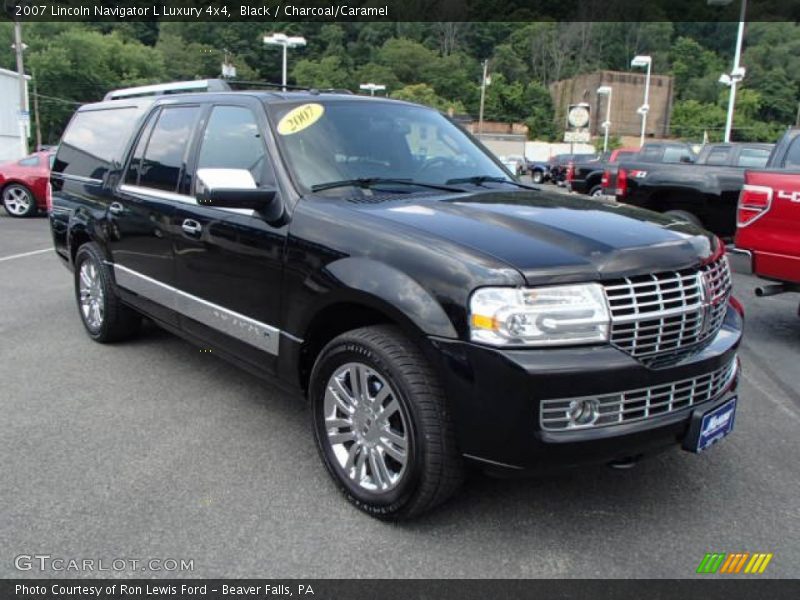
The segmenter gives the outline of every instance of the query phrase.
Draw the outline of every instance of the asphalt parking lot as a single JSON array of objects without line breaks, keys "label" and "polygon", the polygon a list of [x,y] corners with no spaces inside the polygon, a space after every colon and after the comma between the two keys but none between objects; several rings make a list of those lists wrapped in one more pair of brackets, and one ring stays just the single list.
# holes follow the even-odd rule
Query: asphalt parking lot
[{"label": "asphalt parking lot", "polygon": [[[735,434],[701,457],[675,450],[622,472],[600,467],[524,480],[498,480],[475,474],[452,502],[412,523],[399,525],[377,522],[352,509],[338,494],[315,454],[305,409],[261,381],[153,326],[135,341],[103,347],[86,337],[76,312],[70,275],[48,250],[50,242],[47,219],[14,220],[0,211],[0,532],[0,577],[57,576],[73,574],[15,570],[14,556],[40,553],[63,558],[165,558],[194,560],[194,572],[168,575],[203,577],[437,578],[600,577],[691,577],[706,552],[774,552],[774,557],[763,577],[800,577],[800,394],[798,294],[756,299],[754,278],[736,275],[735,286],[747,312],[746,339],[740,352],[744,370]],[[116,575],[164,576],[157,572],[123,572]]]}]

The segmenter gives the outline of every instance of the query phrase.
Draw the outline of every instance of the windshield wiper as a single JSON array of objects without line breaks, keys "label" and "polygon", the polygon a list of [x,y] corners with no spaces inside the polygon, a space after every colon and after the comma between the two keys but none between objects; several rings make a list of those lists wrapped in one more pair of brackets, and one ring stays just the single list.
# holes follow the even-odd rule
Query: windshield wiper
[{"label": "windshield wiper", "polygon": [[497,183],[505,183],[526,189],[539,190],[539,188],[521,183],[516,181],[497,176],[482,175],[470,177],[450,179],[446,181],[446,184],[468,183],[476,185],[481,185],[488,182]]},{"label": "windshield wiper", "polygon": [[349,186],[367,189],[381,184],[413,186],[456,193],[463,193],[465,190],[459,188],[443,185],[418,182],[411,179],[401,179],[376,177],[374,178],[361,178],[336,181],[313,185],[311,188],[314,192]]}]

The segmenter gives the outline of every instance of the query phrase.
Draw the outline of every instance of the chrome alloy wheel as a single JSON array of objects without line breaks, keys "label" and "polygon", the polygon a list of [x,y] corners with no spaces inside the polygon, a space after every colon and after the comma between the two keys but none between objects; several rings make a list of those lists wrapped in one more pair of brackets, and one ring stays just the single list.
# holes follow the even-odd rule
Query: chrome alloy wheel
[{"label": "chrome alloy wheel", "polygon": [[3,204],[8,212],[15,216],[24,216],[30,211],[33,200],[28,192],[22,187],[15,185],[10,185],[3,192]]},{"label": "chrome alloy wheel", "polygon": [[92,261],[86,260],[81,264],[79,273],[80,281],[79,285],[80,307],[82,315],[86,323],[91,329],[96,330],[102,326],[104,315],[104,295],[101,282],[97,268]]},{"label": "chrome alloy wheel", "polygon": [[369,492],[380,493],[393,489],[400,483],[408,463],[409,441],[409,430],[396,393],[383,377],[370,367],[361,363],[353,362],[342,365],[331,375],[326,387],[324,399],[325,428],[333,455],[347,477],[361,488]]}]

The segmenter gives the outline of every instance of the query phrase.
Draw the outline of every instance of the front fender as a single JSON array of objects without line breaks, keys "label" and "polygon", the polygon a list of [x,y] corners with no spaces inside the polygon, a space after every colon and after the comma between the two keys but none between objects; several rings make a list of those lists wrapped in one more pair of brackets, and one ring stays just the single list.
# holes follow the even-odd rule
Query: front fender
[{"label": "front fender", "polygon": [[359,292],[380,300],[403,315],[425,334],[450,338],[458,338],[457,333],[451,321],[442,307],[431,294],[413,279],[401,271],[384,263],[365,258],[355,257],[341,258],[326,266],[326,270],[346,289]]}]

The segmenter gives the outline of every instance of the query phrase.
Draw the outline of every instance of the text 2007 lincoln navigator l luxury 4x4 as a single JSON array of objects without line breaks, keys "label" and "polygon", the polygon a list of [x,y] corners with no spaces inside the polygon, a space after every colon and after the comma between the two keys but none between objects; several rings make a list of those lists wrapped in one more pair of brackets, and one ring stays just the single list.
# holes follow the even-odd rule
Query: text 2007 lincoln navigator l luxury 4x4
[{"label": "text 2007 lincoln navigator l luxury 4x4", "polygon": [[51,222],[57,253],[73,271],[78,311],[89,336],[100,343],[119,340],[135,332],[142,316],[258,373],[269,375],[308,398],[316,443],[327,470],[349,500],[365,512],[388,519],[408,518],[443,501],[456,490],[468,461],[490,470],[530,471],[595,461],[623,464],[672,445],[699,452],[733,429],[742,311],[731,295],[731,280],[723,246],[717,238],[687,223],[631,207],[549,193],[517,183],[483,147],[437,111],[404,102],[324,92],[213,91],[145,96],[135,89],[80,108],[66,130],[53,167]]}]

